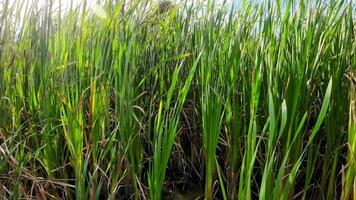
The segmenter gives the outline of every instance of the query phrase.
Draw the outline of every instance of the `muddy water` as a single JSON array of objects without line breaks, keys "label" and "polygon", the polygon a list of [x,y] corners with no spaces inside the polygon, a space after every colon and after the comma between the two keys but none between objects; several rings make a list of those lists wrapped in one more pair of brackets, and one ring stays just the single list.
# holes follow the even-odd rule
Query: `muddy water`
[{"label": "muddy water", "polygon": [[196,189],[194,190],[190,190],[183,193],[177,192],[179,191],[175,192],[175,193],[173,197],[173,200],[198,200],[203,199],[203,193],[200,189]]}]

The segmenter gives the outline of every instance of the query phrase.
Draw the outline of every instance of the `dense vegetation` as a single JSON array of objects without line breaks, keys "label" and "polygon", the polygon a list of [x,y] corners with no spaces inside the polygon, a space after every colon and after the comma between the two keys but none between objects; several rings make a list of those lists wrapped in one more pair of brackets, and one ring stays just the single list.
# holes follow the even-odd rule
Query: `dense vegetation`
[{"label": "dense vegetation", "polygon": [[84,4],[64,12],[61,7],[54,7],[52,0],[47,1],[44,5],[34,1],[24,5],[20,0],[1,0],[0,12],[0,195],[6,199],[169,199],[193,199],[199,197],[207,199],[356,199],[356,88],[356,27],[352,0],[300,1],[265,0],[258,4],[251,0],[244,0],[238,5],[218,5],[212,1],[183,1],[179,3],[133,0],[126,2],[121,0],[101,2],[102,7],[97,6],[94,13]]}]

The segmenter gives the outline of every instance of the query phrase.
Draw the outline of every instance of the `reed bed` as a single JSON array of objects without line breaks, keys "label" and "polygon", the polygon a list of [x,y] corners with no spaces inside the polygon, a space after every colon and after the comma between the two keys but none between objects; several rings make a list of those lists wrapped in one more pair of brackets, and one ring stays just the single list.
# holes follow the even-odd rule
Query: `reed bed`
[{"label": "reed bed", "polygon": [[51,0],[42,5],[38,0],[23,4],[21,0],[0,0],[0,196],[5,199],[189,199],[328,199],[356,199],[356,104],[356,35],[355,6],[352,0],[323,1],[243,0],[239,3],[182,0],[178,2],[142,0],[98,1],[94,9],[88,7],[87,1],[66,11]]}]

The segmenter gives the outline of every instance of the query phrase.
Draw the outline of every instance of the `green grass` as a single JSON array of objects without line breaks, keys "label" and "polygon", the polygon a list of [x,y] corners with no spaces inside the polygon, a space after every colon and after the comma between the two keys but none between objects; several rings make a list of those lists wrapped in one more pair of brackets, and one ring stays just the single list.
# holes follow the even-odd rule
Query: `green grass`
[{"label": "green grass", "polygon": [[20,0],[2,0],[0,7],[0,195],[6,199],[32,198],[37,199],[176,199],[183,196],[205,199],[356,199],[356,172],[355,153],[356,149],[355,84],[356,52],[355,6],[351,0],[329,1],[305,1],[262,0],[258,3],[251,0],[242,0],[240,5],[219,4],[214,1],[182,1],[178,3],[133,0],[129,1],[101,1],[93,13],[87,2],[66,12],[51,1],[43,5],[35,0],[23,5]]}]

